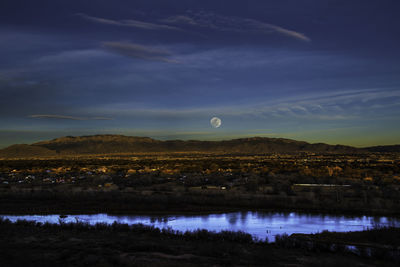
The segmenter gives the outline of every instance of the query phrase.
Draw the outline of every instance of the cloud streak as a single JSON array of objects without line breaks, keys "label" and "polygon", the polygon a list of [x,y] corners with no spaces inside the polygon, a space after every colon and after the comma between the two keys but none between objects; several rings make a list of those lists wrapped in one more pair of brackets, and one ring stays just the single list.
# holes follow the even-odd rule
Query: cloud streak
[{"label": "cloud streak", "polygon": [[143,59],[141,60],[159,61],[169,63],[179,63],[178,61],[168,58],[171,54],[170,52],[163,50],[153,48],[132,43],[116,42],[105,42],[101,45],[105,49],[118,54],[132,58]]},{"label": "cloud streak", "polygon": [[287,29],[283,27],[272,24],[262,22],[254,19],[223,16],[209,12],[200,12],[189,15],[184,15],[172,16],[160,21],[167,24],[192,26],[211,29],[216,31],[231,32],[246,34],[250,33],[255,34],[260,34],[269,35],[275,33],[302,41],[309,42],[312,40],[304,34],[296,31]]},{"label": "cloud streak", "polygon": [[89,120],[112,120],[112,118],[104,117],[81,117],[73,116],[61,115],[43,114],[34,114],[36,115],[31,115],[27,116],[30,118],[43,119],[53,119],[72,120],[82,121]]},{"label": "cloud streak", "polygon": [[[203,34],[191,32],[202,29],[210,29],[216,31],[246,34],[257,34],[270,35],[275,33],[284,36],[306,42],[310,42],[311,39],[302,33],[269,23],[265,23],[254,19],[235,17],[224,16],[212,13],[213,12],[201,12],[188,15],[178,15],[159,20],[160,23],[154,23],[131,19],[127,20],[115,20],[91,16],[81,13],[75,14],[84,19],[92,22],[101,24],[135,28],[145,30],[170,30],[190,33],[205,37]],[[190,27],[190,31],[183,29],[185,27]]]},{"label": "cloud streak", "polygon": [[301,33],[291,30],[286,29],[282,27],[271,24],[264,23],[257,21],[253,20],[254,24],[258,26],[260,30],[265,29],[266,31],[271,30],[283,35],[297,39],[302,41],[309,42],[311,41],[311,39],[305,35]]},{"label": "cloud streak", "polygon": [[178,27],[166,25],[147,22],[135,20],[115,20],[91,16],[81,13],[76,14],[76,15],[86,20],[96,23],[109,25],[118,26],[129,27],[141,29],[146,30],[165,30],[184,31]]}]

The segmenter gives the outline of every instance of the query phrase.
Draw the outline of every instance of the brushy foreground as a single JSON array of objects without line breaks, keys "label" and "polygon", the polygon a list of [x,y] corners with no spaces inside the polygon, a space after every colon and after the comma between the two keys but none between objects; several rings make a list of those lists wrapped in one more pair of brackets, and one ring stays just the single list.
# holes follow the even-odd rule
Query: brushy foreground
[{"label": "brushy foreground", "polygon": [[290,237],[280,236],[277,243],[269,243],[265,240],[257,240],[247,233],[226,231],[216,233],[204,230],[181,232],[170,229],[161,229],[140,224],[132,225],[115,223],[90,225],[81,222],[53,224],[28,221],[18,221],[13,223],[8,220],[0,219],[0,266],[7,266],[175,266],[286,266],[290,265],[301,266],[352,266],[396,266],[397,262],[391,259],[372,257],[365,255],[357,255],[351,251],[341,250],[323,250],[321,246],[307,247],[288,246]]}]

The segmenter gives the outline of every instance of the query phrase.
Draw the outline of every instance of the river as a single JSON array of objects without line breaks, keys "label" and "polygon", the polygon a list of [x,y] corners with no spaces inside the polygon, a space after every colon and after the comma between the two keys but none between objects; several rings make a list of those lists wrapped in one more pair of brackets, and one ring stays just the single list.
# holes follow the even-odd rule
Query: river
[{"label": "river", "polygon": [[359,216],[348,216],[328,215],[308,214],[292,212],[290,213],[266,212],[235,212],[233,213],[210,214],[204,215],[164,215],[160,216],[148,215],[110,215],[106,214],[78,215],[68,215],[64,218],[60,218],[59,214],[47,215],[1,215],[0,217],[6,218],[12,221],[23,220],[27,220],[39,222],[59,223],[61,220],[66,223],[79,221],[91,224],[102,223],[110,224],[114,222],[129,224],[139,224],[152,225],[159,228],[165,228],[170,227],[175,230],[184,231],[188,230],[205,229],[218,232],[222,230],[239,231],[247,232],[253,236],[262,239],[268,238],[270,242],[274,242],[276,234],[309,233],[316,233],[324,230],[341,232],[360,231],[370,228],[372,228],[376,225],[385,226],[395,226],[400,227],[400,219],[385,217]]}]

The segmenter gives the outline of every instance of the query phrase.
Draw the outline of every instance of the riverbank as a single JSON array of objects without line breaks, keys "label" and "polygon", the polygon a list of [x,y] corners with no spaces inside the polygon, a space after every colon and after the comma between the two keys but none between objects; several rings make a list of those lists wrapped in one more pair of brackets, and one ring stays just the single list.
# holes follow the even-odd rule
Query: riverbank
[{"label": "riverbank", "polygon": [[252,266],[353,266],[397,266],[393,260],[358,256],[348,251],[339,251],[333,252],[301,248],[291,248],[278,244],[271,244],[251,239],[250,235],[243,233],[226,232],[222,233],[212,233],[205,230],[185,233],[181,233],[170,230],[160,230],[153,227],[138,225],[129,226],[121,224],[114,224],[109,226],[102,224],[91,226],[82,223],[74,224],[40,224],[32,222],[20,221],[16,223],[0,220],[0,266],[86,266],[90,265],[103,266],[227,266],[239,265]]},{"label": "riverbank", "polygon": [[364,231],[347,232],[345,233],[324,231],[320,233],[310,234],[301,234],[283,235],[276,237],[276,244],[281,247],[292,248],[306,248],[307,250],[331,252],[337,252],[350,251],[362,257],[371,258],[375,258],[400,263],[400,228],[392,227],[386,227],[378,226],[374,228]]},{"label": "riverbank", "polygon": [[358,216],[379,216],[400,217],[400,209],[390,208],[394,205],[376,207],[356,202],[352,205],[341,206],[340,202],[334,203],[328,198],[315,202],[294,196],[247,194],[243,194],[228,192],[213,193],[191,192],[183,192],[175,193],[159,191],[134,191],[130,192],[116,191],[101,191],[73,192],[69,190],[43,190],[41,191],[6,191],[0,192],[0,210],[1,214],[94,214],[98,213],[117,214],[196,214],[223,213],[230,212],[251,211],[274,212],[297,212],[315,214],[324,214]]}]

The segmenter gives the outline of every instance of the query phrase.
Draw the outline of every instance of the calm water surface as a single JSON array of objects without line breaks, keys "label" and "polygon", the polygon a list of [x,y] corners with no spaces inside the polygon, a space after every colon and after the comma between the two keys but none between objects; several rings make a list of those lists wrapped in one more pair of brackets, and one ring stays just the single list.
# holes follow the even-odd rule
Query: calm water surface
[{"label": "calm water surface", "polygon": [[[102,223],[106,223],[110,224],[114,222],[129,224],[136,224],[141,223],[147,225],[153,225],[159,228],[165,228],[170,227],[175,230],[184,231],[188,230],[205,229],[212,231],[230,230],[233,231],[243,231],[261,239],[267,238],[272,243],[275,239],[275,235],[285,233],[289,234],[296,233],[316,233],[325,230],[343,232],[354,231],[358,231],[373,227],[375,225],[392,225],[400,227],[400,219],[396,219],[385,217],[371,217],[367,216],[355,217],[328,215],[322,215],[295,213],[276,213],[254,212],[238,212],[231,213],[200,215],[178,215],[154,216],[130,215],[126,216],[102,214],[84,215],[69,215],[61,220],[66,223],[79,221],[91,224]],[[53,215],[2,215],[1,217],[16,221],[20,219],[42,222],[59,223],[60,218],[58,214]]]}]

